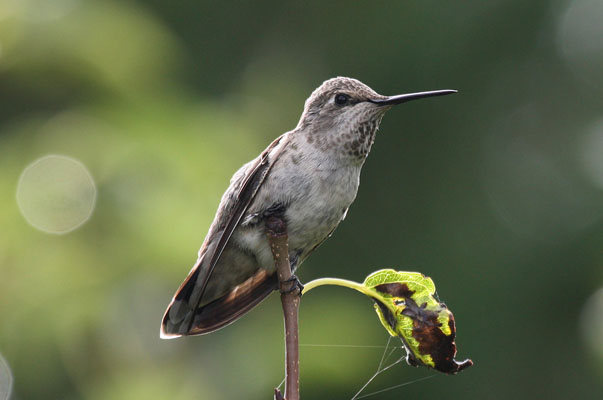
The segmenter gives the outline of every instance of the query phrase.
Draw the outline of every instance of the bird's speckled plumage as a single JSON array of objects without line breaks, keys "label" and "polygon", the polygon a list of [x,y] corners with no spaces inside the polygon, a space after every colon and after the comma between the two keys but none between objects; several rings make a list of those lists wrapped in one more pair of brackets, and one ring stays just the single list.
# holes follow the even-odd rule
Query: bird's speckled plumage
[{"label": "bird's speckled plumage", "polygon": [[[358,80],[340,77],[327,80],[313,92],[305,104],[304,111],[296,128],[280,136],[257,158],[246,164],[234,174],[229,187],[223,196],[218,211],[200,251],[197,262],[176,294],[164,316],[161,332],[163,338],[209,333],[232,322],[251,309],[277,287],[274,263],[265,232],[264,221],[267,215],[280,214],[287,223],[290,259],[294,270],[330,235],[344,218],[357,193],[361,168],[370,150],[382,116],[391,106],[387,97],[378,94]],[[338,104],[336,97],[347,99],[345,104]]]}]

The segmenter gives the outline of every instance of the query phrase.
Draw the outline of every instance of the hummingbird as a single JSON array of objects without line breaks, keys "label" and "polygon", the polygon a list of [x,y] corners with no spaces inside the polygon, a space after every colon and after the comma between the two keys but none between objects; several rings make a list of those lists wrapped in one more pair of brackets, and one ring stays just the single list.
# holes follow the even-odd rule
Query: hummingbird
[{"label": "hummingbird", "polygon": [[300,120],[294,129],[279,136],[256,158],[244,165],[233,175],[228,188],[223,195],[215,217],[198,254],[197,261],[175,294],[163,317],[160,332],[162,338],[207,334],[230,324],[251,310],[279,286],[273,257],[266,233],[265,221],[274,215],[284,220],[287,226],[290,265],[293,273],[317,247],[321,245],[344,219],[357,194],[361,170],[374,142],[376,132],[385,113],[395,105],[422,98],[452,94],[456,90],[438,90],[390,96],[380,95],[358,80],[345,77],[336,77],[323,82],[306,101]]}]

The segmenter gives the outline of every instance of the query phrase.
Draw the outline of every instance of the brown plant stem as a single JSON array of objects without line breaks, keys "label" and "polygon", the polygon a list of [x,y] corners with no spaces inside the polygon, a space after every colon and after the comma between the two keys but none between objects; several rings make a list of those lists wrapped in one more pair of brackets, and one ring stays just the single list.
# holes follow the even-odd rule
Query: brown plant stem
[{"label": "brown plant stem", "polygon": [[[298,334],[298,312],[300,300],[300,288],[298,287],[297,280],[291,280],[292,276],[291,268],[288,253],[288,239],[286,223],[283,219],[275,216],[271,216],[266,221],[267,236],[270,244],[275,263],[281,294],[281,300],[284,316],[285,340],[285,383],[285,400],[299,400],[299,357]],[[275,389],[275,400],[284,400],[279,390]]]}]

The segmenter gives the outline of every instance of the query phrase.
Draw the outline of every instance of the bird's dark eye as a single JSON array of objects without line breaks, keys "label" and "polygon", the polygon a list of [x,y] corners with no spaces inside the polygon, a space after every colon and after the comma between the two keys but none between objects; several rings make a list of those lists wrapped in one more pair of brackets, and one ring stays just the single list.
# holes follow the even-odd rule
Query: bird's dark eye
[{"label": "bird's dark eye", "polygon": [[336,94],[335,99],[335,103],[338,105],[342,106],[348,104],[350,98],[348,95],[344,94]]}]

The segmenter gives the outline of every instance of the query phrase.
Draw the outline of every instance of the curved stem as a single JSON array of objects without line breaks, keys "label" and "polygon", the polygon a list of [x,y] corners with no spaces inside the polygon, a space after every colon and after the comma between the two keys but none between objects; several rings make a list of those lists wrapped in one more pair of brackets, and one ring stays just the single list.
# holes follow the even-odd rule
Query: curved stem
[{"label": "curved stem", "polygon": [[335,278],[321,278],[309,282],[305,284],[302,293],[302,295],[307,293],[310,290],[319,286],[328,285],[332,285],[345,287],[353,289],[358,291],[372,298],[375,295],[367,287],[362,284],[356,282],[343,279]]}]

